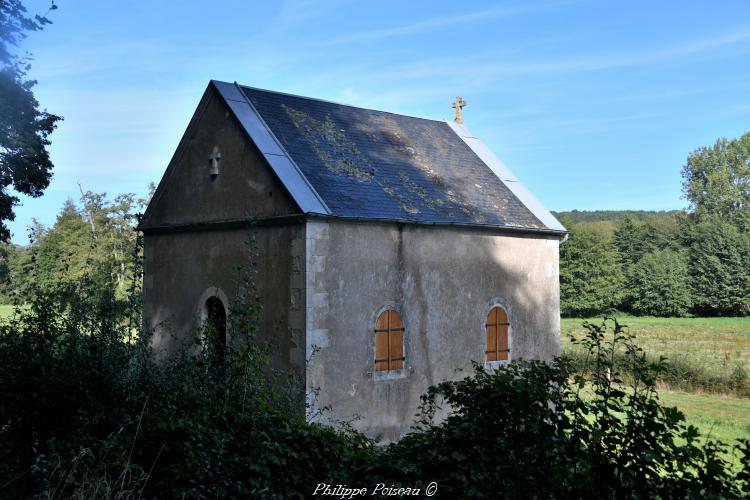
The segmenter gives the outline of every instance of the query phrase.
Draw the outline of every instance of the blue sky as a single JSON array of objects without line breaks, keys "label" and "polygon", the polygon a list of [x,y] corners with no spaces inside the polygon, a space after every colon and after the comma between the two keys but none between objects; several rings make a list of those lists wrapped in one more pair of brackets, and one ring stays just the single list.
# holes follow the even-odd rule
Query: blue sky
[{"label": "blue sky", "polygon": [[[14,242],[23,243],[32,217],[51,225],[65,198],[79,198],[79,184],[85,189],[114,195],[125,192],[145,193],[148,181],[158,182],[210,78],[441,120],[452,117],[451,101],[460,94],[469,104],[464,113],[466,122],[549,209],[682,209],[680,170],[690,152],[721,137],[735,137],[750,130],[750,1],[551,1],[476,2],[232,1],[197,2],[56,0],[60,8],[52,13],[53,25],[29,37],[21,46],[34,54],[31,76],[39,80],[35,93],[42,106],[66,119],[51,137],[54,179],[42,199],[23,198],[12,227]],[[26,1],[30,12],[45,12],[49,1]]]}]

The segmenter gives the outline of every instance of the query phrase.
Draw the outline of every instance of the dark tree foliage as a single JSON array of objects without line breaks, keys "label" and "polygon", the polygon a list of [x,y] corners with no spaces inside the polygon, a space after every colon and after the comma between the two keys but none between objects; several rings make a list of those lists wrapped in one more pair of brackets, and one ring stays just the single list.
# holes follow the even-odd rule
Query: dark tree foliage
[{"label": "dark tree foliage", "polygon": [[692,304],[683,241],[683,233],[687,226],[685,218],[671,214],[661,218],[650,218],[638,223],[628,216],[619,221],[613,232],[613,241],[618,251],[619,261],[624,277],[621,309],[639,315],[674,316],[685,316],[690,310]]},{"label": "dark tree foliage", "polygon": [[618,250],[623,270],[626,274],[630,265],[637,263],[643,256],[654,251],[667,249],[680,250],[684,244],[682,235],[685,229],[686,222],[686,213],[671,213],[658,218],[654,217],[648,218],[641,222],[636,221],[628,216],[623,217],[616,225],[613,232],[613,241]]},{"label": "dark tree foliage", "polygon": [[[29,56],[20,56],[15,53],[17,46],[26,36],[27,32],[42,30],[50,21],[44,16],[29,17],[25,8],[19,0],[0,0],[0,240],[7,241],[11,234],[4,222],[15,218],[13,207],[19,202],[18,198],[8,192],[10,188],[20,193],[35,197],[40,196],[49,183],[53,166],[47,148],[50,143],[48,137],[55,128],[60,117],[39,109],[39,104],[32,93],[36,81],[25,78],[29,69]],[[58,8],[52,3],[50,10]]]},{"label": "dark tree foliage", "polygon": [[625,272],[642,257],[645,252],[643,225],[637,223],[630,217],[625,217],[619,222],[615,228],[613,236],[613,240],[619,254],[621,264]]},{"label": "dark tree foliage", "polygon": [[578,225],[567,223],[566,225],[570,232],[569,239],[560,246],[560,289],[562,314],[570,316],[586,316],[607,311],[618,306],[622,296],[622,272],[618,260],[618,255],[609,235],[596,227],[582,224]]},{"label": "dark tree foliage", "polygon": [[689,270],[694,304],[698,314],[713,316],[741,316],[750,314],[750,248],[750,232],[743,232],[734,224],[718,217],[705,217],[702,221],[696,224],[691,235]]},{"label": "dark tree foliage", "polygon": [[682,317],[688,314],[692,306],[690,279],[688,271],[688,261],[686,252],[679,252],[671,250],[657,250],[645,255],[629,269],[626,285],[626,292],[629,298],[628,302],[633,312],[640,315],[672,317]]}]

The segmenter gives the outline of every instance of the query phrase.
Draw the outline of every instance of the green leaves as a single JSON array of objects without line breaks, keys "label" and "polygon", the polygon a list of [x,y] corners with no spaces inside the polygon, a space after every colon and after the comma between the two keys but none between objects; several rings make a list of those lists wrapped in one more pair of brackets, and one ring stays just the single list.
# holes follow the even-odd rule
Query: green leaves
[{"label": "green leaves", "polygon": [[630,297],[630,306],[635,313],[641,315],[681,317],[687,315],[692,306],[692,300],[687,253],[670,250],[658,250],[651,253],[646,254],[630,268],[627,280],[627,290]]},{"label": "green leaves", "polygon": [[693,299],[698,313],[705,315],[740,316],[750,314],[750,232],[741,232],[737,226],[718,217],[707,217],[695,226],[689,253],[690,274]]},{"label": "green leaves", "polygon": [[[305,422],[300,391],[284,386],[285,375],[269,370],[263,348],[255,343],[231,343],[221,364],[211,360],[210,353],[190,345],[173,358],[156,363],[150,355],[148,337],[132,343],[121,340],[132,326],[115,311],[86,306],[87,293],[80,293],[82,305],[63,309],[56,294],[40,293],[31,308],[0,327],[0,385],[3,395],[0,416],[3,420],[0,474],[15,481],[0,488],[2,496],[154,497],[166,494],[188,498],[227,497],[306,498],[320,482],[368,487],[380,484],[422,488],[436,480],[441,498],[640,498],[729,497],[747,494],[750,481],[748,465],[735,476],[723,457],[729,446],[716,442],[700,447],[696,428],[685,425],[683,413],[660,405],[654,385],[657,373],[668,368],[665,360],[652,364],[624,327],[614,320],[586,325],[578,342],[590,359],[591,371],[571,372],[566,361],[516,361],[493,370],[476,363],[472,376],[432,386],[423,398],[421,425],[398,442],[383,447],[349,428],[336,429]],[[251,281],[247,283],[247,316],[257,312]],[[749,464],[750,442],[738,442],[733,450]]]},{"label": "green leaves", "polygon": [[618,261],[618,255],[610,237],[606,232],[593,225],[566,225],[570,231],[569,239],[560,246],[560,275],[561,311],[563,315],[586,316],[607,311],[619,305],[622,291],[622,273]]},{"label": "green leaves", "polygon": [[[47,148],[50,144],[48,137],[62,118],[41,110],[32,90],[37,81],[25,79],[29,59],[16,56],[11,48],[17,45],[25,36],[25,32],[39,30],[50,21],[41,15],[31,18],[26,15],[26,10],[19,0],[0,0],[0,241],[7,241],[11,235],[4,221],[15,219],[13,208],[19,201],[18,197],[8,193],[8,189],[34,197],[40,196],[49,183],[53,166]],[[51,10],[56,8],[53,3]]]},{"label": "green leaves", "polygon": [[590,316],[616,309],[639,315],[668,316],[686,316],[692,314],[708,316],[740,316],[750,314],[750,232],[750,207],[738,210],[736,219],[710,214],[669,214],[639,222],[627,217],[618,222],[613,231],[601,222],[568,223],[571,233],[570,239],[560,246],[561,313],[568,316]]},{"label": "green leaves", "polygon": [[683,184],[683,192],[690,203],[693,211],[700,216],[712,215],[734,221],[742,211],[750,206],[750,131],[740,137],[729,140],[725,138],[720,139],[711,147],[702,147],[692,152],[682,170]]}]

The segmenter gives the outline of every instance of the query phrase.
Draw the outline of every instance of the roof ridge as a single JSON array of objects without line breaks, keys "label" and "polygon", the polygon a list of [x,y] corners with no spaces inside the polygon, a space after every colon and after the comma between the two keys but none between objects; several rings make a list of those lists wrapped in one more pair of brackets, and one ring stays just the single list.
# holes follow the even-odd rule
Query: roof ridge
[{"label": "roof ridge", "polygon": [[[353,105],[325,99],[300,95],[287,92],[283,92],[246,85],[238,82],[233,83],[244,89],[248,89],[256,91],[266,92],[266,93],[286,96],[341,106],[357,109],[399,116],[440,123],[444,123],[448,120],[444,119],[428,118],[426,117],[376,109]],[[230,83],[217,80],[212,80],[221,83]]]}]

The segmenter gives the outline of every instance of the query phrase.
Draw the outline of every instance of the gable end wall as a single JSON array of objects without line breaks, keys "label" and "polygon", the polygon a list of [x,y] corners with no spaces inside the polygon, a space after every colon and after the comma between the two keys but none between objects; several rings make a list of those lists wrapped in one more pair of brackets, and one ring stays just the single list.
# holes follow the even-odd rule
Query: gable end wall
[{"label": "gable end wall", "polygon": [[[252,218],[297,214],[301,212],[257,149],[213,86],[209,86],[144,216],[142,228],[168,227],[220,221],[245,220]],[[215,145],[221,153],[219,175],[211,179],[209,158]]]}]

